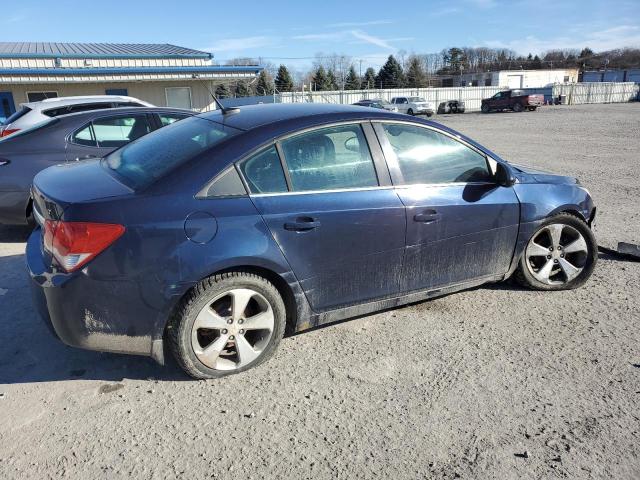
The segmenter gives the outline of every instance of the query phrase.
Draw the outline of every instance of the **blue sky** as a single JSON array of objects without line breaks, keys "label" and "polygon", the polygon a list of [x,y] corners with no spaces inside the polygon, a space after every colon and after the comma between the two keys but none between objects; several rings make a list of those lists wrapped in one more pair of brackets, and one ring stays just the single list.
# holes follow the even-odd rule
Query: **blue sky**
[{"label": "blue sky", "polygon": [[586,45],[597,51],[625,46],[640,46],[640,0],[599,1],[591,0],[463,0],[355,1],[341,0],[257,2],[248,0],[234,2],[157,0],[57,1],[53,2],[21,0],[5,10],[0,18],[1,41],[24,41],[170,43],[213,52],[218,61],[240,56],[261,57],[272,63],[284,63],[303,69],[318,52],[345,54],[363,62],[363,68],[369,65],[378,67],[389,54],[401,51],[420,53],[436,52],[450,46],[474,46],[507,47],[524,54],[541,52],[555,48],[581,48]]}]

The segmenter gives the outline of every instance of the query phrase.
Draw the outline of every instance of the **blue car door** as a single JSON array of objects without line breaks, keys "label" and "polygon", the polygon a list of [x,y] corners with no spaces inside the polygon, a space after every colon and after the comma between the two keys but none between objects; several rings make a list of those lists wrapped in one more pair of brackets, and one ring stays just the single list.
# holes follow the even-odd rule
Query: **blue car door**
[{"label": "blue car door", "polygon": [[[350,123],[312,129],[283,139],[238,164],[251,191],[251,197],[301,285],[313,310],[324,311],[398,293],[404,248],[406,224],[404,206],[390,185],[389,174],[370,123]],[[369,148],[367,137],[375,141]]]},{"label": "blue car door", "polygon": [[508,271],[515,247],[519,226],[519,203],[513,188],[498,185],[495,180],[496,162],[460,139],[439,130],[422,125],[407,123],[374,123],[398,194],[406,208],[407,227],[406,250],[400,288],[402,292],[442,287],[503,274]]}]

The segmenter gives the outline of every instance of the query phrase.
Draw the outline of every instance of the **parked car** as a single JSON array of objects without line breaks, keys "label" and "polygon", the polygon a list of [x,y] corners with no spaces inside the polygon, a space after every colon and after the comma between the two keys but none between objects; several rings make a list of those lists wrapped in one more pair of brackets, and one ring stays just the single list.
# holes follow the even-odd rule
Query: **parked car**
[{"label": "parked car", "polygon": [[82,96],[50,98],[37,102],[23,103],[17,111],[0,124],[0,137],[8,136],[42,122],[50,118],[73,113],[109,108],[146,106],[153,107],[153,105],[133,97],[109,95],[98,95],[94,96]]},{"label": "parked car", "polygon": [[28,239],[26,256],[37,306],[60,339],[70,345],[91,349],[147,355],[162,363],[165,341],[184,370],[194,378],[212,378],[244,371],[272,356],[286,329],[300,331],[319,325],[441,295],[514,276],[524,285],[538,290],[561,290],[579,287],[590,277],[596,263],[597,245],[590,227],[596,211],[589,193],[574,179],[513,166],[467,137],[445,126],[372,108],[311,104],[245,106],[226,116],[218,110],[191,117],[141,138],[101,159],[48,168],[37,175],[33,185],[34,213],[39,225]]},{"label": "parked car", "polygon": [[520,112],[524,110],[535,111],[537,107],[544,105],[544,96],[537,94],[529,94],[523,90],[506,90],[497,93],[491,97],[481,101],[481,112],[486,113],[496,110],[500,111],[509,109],[515,112]]},{"label": "parked car", "polygon": [[400,113],[405,113],[411,115],[418,115],[425,114],[428,118],[434,114],[434,105],[420,97],[393,97],[391,103],[397,108]]},{"label": "parked car", "polygon": [[47,118],[44,122],[32,126],[10,136],[0,139],[0,224],[24,224],[32,222],[32,205],[30,199],[30,189],[34,176],[40,171],[52,165],[105,156],[105,155],[137,138],[168,124],[196,113],[186,110],[166,108],[129,107],[91,111]]},{"label": "parked car", "polygon": [[359,106],[363,106],[372,108],[376,108],[388,110],[394,112],[398,112],[398,109],[386,100],[382,99],[363,99],[353,104],[354,105]]},{"label": "parked car", "polygon": [[441,114],[454,113],[465,113],[465,102],[458,100],[448,100],[439,104],[437,113]]}]

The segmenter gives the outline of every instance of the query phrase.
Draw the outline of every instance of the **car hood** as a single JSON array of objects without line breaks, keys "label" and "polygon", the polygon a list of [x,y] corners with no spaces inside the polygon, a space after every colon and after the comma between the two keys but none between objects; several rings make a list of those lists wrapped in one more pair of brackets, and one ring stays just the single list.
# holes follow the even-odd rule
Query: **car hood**
[{"label": "car hood", "polygon": [[535,169],[527,166],[516,164],[510,164],[516,170],[516,174],[521,183],[537,183],[560,184],[579,184],[578,179],[574,177],[555,174],[547,171]]}]

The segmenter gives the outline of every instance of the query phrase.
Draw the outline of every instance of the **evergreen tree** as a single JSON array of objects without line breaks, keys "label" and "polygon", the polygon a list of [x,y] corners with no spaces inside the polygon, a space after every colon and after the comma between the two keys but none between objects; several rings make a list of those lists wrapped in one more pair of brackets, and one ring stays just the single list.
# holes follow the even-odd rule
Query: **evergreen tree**
[{"label": "evergreen tree", "polygon": [[234,93],[236,97],[244,97],[253,95],[253,93],[247,83],[243,81],[238,81],[235,86],[234,91]]},{"label": "evergreen tree", "polygon": [[369,67],[365,72],[365,74],[362,80],[362,83],[361,88],[364,89],[371,89],[376,88],[376,77],[375,70],[371,67]]},{"label": "evergreen tree", "polygon": [[319,65],[314,74],[312,79],[313,85],[313,89],[319,91],[330,90],[331,87],[328,81],[328,77],[326,71],[322,65]]},{"label": "evergreen tree", "polygon": [[338,85],[337,79],[335,74],[333,70],[329,70],[327,74],[327,86],[328,86],[327,90],[335,91],[341,89]]},{"label": "evergreen tree", "polygon": [[427,77],[425,72],[421,60],[416,56],[411,56],[409,60],[409,65],[406,76],[406,86],[413,88],[422,88],[427,86]]},{"label": "evergreen tree", "polygon": [[404,85],[404,74],[401,66],[392,54],[390,55],[387,61],[380,70],[376,78],[376,88],[402,88]]},{"label": "evergreen tree", "polygon": [[531,68],[534,69],[542,69],[542,62],[539,56],[537,55],[535,55],[531,63]]},{"label": "evergreen tree", "polygon": [[272,79],[266,70],[261,70],[256,86],[256,95],[269,95],[273,94],[274,90],[274,84]]},{"label": "evergreen tree", "polygon": [[278,92],[289,92],[293,90],[293,81],[291,76],[288,70],[285,65],[280,65],[275,80],[275,86]]},{"label": "evergreen tree", "polygon": [[229,89],[226,84],[220,84],[216,87],[215,91],[215,95],[218,99],[227,98],[231,96],[231,93]]},{"label": "evergreen tree", "polygon": [[345,90],[356,90],[360,89],[360,79],[357,74],[353,65],[349,69],[347,76],[345,84]]}]

